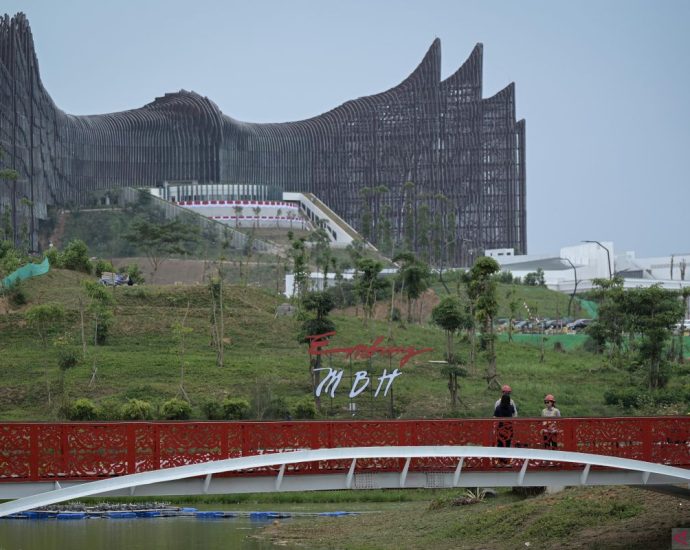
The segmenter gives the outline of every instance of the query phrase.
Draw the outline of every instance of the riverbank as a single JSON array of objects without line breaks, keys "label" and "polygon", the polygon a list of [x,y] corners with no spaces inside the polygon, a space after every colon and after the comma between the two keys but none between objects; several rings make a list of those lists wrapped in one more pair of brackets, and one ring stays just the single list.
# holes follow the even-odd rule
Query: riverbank
[{"label": "riverbank", "polygon": [[[379,513],[337,518],[319,518],[318,524],[311,521],[276,522],[254,535],[261,540],[288,547],[360,549],[444,549],[516,548],[545,549],[557,547],[561,549],[670,548],[672,527],[690,527],[690,500],[630,487],[602,487],[585,489],[573,488],[557,494],[520,498],[508,492],[472,505],[461,505],[446,494],[383,509]],[[463,497],[463,491],[454,491],[455,497]]]}]

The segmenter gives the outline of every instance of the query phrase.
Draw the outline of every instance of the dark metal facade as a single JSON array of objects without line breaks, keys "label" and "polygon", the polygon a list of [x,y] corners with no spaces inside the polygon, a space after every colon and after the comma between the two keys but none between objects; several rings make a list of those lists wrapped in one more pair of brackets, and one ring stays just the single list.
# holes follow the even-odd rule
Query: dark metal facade
[{"label": "dark metal facade", "polygon": [[408,246],[434,263],[467,264],[485,248],[514,247],[517,253],[526,253],[525,162],[525,120],[516,121],[513,83],[489,99],[482,99],[482,46],[478,44],[458,71],[443,81],[440,76],[440,41],[436,39],[418,67],[399,85],[383,93],[353,100],[317,117],[297,122],[270,124],[241,123],[223,114],[211,100],[189,91],[168,94],[139,109],[95,116],[71,116],[57,108],[42,85],[28,21],[23,14],[0,20],[0,145],[6,152],[5,163],[19,171],[21,179],[15,187],[0,182],[0,207],[31,223],[46,216],[46,206],[77,200],[91,190],[132,186],[157,186],[164,181],[195,180],[204,183],[236,183],[274,185],[286,191],[312,192],[385,252]]}]

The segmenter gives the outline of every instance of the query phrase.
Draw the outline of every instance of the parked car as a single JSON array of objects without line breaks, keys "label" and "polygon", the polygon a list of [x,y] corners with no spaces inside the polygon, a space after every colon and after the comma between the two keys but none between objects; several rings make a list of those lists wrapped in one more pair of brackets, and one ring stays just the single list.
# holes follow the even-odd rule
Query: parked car
[{"label": "parked car", "polygon": [[129,284],[129,276],[125,273],[121,273],[103,272],[99,281],[101,285],[110,286],[117,286],[127,284]]},{"label": "parked car", "polygon": [[679,334],[682,330],[684,334],[690,332],[690,319],[686,319],[680,323],[677,323],[674,327],[674,333]]},{"label": "parked car", "polygon": [[582,330],[586,328],[592,323],[592,319],[578,319],[570,323],[566,326],[569,330],[576,331]]}]

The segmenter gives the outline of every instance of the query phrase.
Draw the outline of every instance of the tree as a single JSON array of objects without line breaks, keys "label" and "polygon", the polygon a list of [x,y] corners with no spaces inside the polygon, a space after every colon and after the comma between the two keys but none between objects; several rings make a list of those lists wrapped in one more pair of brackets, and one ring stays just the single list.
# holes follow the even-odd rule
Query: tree
[{"label": "tree", "polygon": [[[65,316],[64,308],[60,305],[56,304],[44,304],[31,307],[26,313],[26,318],[28,325],[36,331],[44,349],[47,348],[48,338],[51,333],[59,330]],[[51,406],[51,393],[50,382],[48,376],[48,365],[44,362],[45,377],[47,392],[47,398],[48,406]]]},{"label": "tree", "polygon": [[493,320],[498,311],[498,303],[496,293],[497,284],[493,276],[500,270],[500,266],[492,257],[479,257],[469,272],[469,278],[467,286],[468,296],[472,304],[473,313],[481,327],[481,346],[485,353],[487,360],[486,378],[488,389],[498,389],[495,348],[495,336],[493,326]]},{"label": "tree", "polygon": [[516,319],[519,306],[515,287],[512,284],[510,288],[506,293],[506,297],[508,300],[508,304],[510,315],[508,322],[508,341],[511,342],[513,341],[513,325]]},{"label": "tree", "polygon": [[[335,331],[335,325],[328,316],[330,311],[334,308],[334,304],[332,296],[324,291],[319,292],[312,292],[305,294],[301,301],[303,309],[313,315],[302,321],[301,331],[299,337],[299,341],[305,343],[310,343],[309,336],[324,334],[330,332]],[[310,358],[309,362],[312,385],[312,389],[314,393],[316,406],[320,409],[320,398],[316,395],[315,391],[319,384],[320,380],[321,356],[317,355]]]},{"label": "tree", "polygon": [[64,269],[83,272],[89,274],[93,271],[93,267],[89,258],[88,247],[81,239],[72,239],[62,252],[60,256],[60,262]]},{"label": "tree", "polygon": [[656,285],[648,288],[638,288],[626,290],[626,310],[632,331],[640,335],[640,343],[638,353],[641,364],[646,364],[649,370],[648,383],[650,389],[657,389],[663,386],[665,382],[662,376],[662,368],[664,364],[663,354],[666,343],[671,336],[673,326],[684,314],[683,305],[678,299],[677,293],[669,291]]},{"label": "tree", "polygon": [[293,294],[300,298],[308,291],[308,287],[309,277],[306,246],[304,238],[294,239],[291,232],[287,235],[291,243],[291,247],[288,252],[288,256],[292,262],[292,270],[294,277],[293,290]]},{"label": "tree", "polygon": [[592,293],[593,297],[598,303],[598,316],[587,329],[587,333],[594,342],[597,351],[602,352],[608,350],[609,361],[618,366],[622,366],[625,361],[626,351],[624,333],[628,327],[628,320],[626,316],[626,292],[623,286],[623,280],[620,276],[609,279],[593,279],[594,289]]},{"label": "tree", "polygon": [[322,271],[324,282],[323,289],[325,290],[327,286],[327,277],[330,265],[331,265],[332,253],[330,239],[325,229],[319,228],[312,232],[309,237],[309,240],[311,244],[310,253],[312,262]]},{"label": "tree", "polygon": [[133,223],[130,232],[125,235],[125,239],[137,245],[144,250],[153,268],[152,275],[152,282],[161,264],[172,255],[186,255],[186,245],[198,242],[198,228],[175,219],[168,222],[158,223],[153,223],[146,220],[139,220]]},{"label": "tree", "polygon": [[184,316],[181,322],[175,322],[172,328],[174,340],[177,345],[177,351],[180,362],[180,381],[178,393],[176,398],[181,394],[187,403],[191,403],[190,399],[185,389],[184,384],[186,361],[185,363],[186,347],[186,336],[193,332],[193,328],[185,326],[190,307],[190,302],[188,301]]},{"label": "tree", "polygon": [[357,269],[359,272],[359,276],[356,282],[355,287],[357,293],[363,306],[366,318],[372,318],[378,294],[383,290],[388,287],[388,281],[380,278],[379,275],[382,269],[382,263],[371,259],[361,259],[357,264]]},{"label": "tree", "polygon": [[443,373],[448,376],[448,386],[451,398],[451,402],[453,409],[457,405],[459,389],[458,377],[467,375],[466,371],[461,365],[454,352],[454,335],[458,330],[471,328],[473,323],[469,313],[462,306],[458,298],[451,296],[446,296],[432,311],[432,319],[433,323],[442,328],[446,334],[446,365],[443,369]]},{"label": "tree", "polygon": [[[678,357],[678,362],[682,364],[684,361],[684,340],[685,326],[682,318],[681,321],[681,325],[678,332],[679,336],[678,341],[679,346]],[[685,317],[685,314],[688,310],[688,304],[690,300],[690,287],[684,287],[680,292],[680,296],[682,301],[683,307],[683,317]],[[681,272],[681,280],[685,279],[684,278],[684,267]]]},{"label": "tree", "polygon": [[393,261],[401,263],[398,275],[398,279],[401,284],[401,291],[406,295],[408,306],[407,318],[408,322],[412,322],[412,303],[418,299],[428,287],[431,276],[429,265],[416,259],[414,255],[409,252],[405,252],[396,256]]},{"label": "tree", "polygon": [[671,337],[673,325],[684,316],[684,305],[677,292],[666,290],[656,285],[648,288],[623,289],[621,278],[615,277],[611,280],[594,280],[599,288],[595,295],[600,299],[599,319],[590,325],[588,332],[602,350],[607,345],[612,351],[612,358],[618,358],[619,351],[623,348],[626,332],[630,347],[635,353],[634,364],[644,366],[647,370],[647,386],[653,390],[662,387],[665,383],[664,369],[666,344]]},{"label": "tree", "polygon": [[[86,354],[85,326],[84,324],[85,310],[91,315],[93,334],[93,343],[94,351],[97,349],[98,345],[105,344],[113,315],[111,307],[113,303],[113,298],[106,288],[97,282],[89,281],[83,281],[83,285],[89,301],[85,309],[83,303],[80,298],[80,307],[82,342],[84,354]],[[92,361],[92,375],[89,385],[92,386],[96,381],[98,370],[96,353],[94,353]]]},{"label": "tree", "polygon": [[235,227],[237,228],[239,224],[240,226],[239,219],[243,211],[243,207],[240,205],[234,205],[233,209],[235,213]]},{"label": "tree", "polygon": [[[3,159],[5,155],[4,151],[0,146],[0,182],[4,182],[10,190],[11,196],[11,207],[12,211],[11,216],[12,217],[11,224],[8,224],[12,234],[11,240],[14,246],[17,246],[17,221],[16,192],[16,187],[19,176],[19,172],[13,169],[2,166],[4,164]],[[5,232],[5,238],[9,239],[9,232],[6,227]]]},{"label": "tree", "polygon": [[261,207],[257,206],[252,209],[254,213],[254,228],[257,228],[259,224],[260,219]]},{"label": "tree", "polygon": [[218,276],[211,279],[209,283],[209,288],[211,296],[211,328],[212,340],[216,353],[216,366],[220,367],[224,367],[224,316],[223,289],[224,283],[223,278],[224,276],[221,265],[218,269]]},{"label": "tree", "polygon": [[542,268],[538,268],[536,272],[531,272],[526,274],[523,281],[526,286],[539,286],[543,287],[546,286],[545,281],[544,272]]}]

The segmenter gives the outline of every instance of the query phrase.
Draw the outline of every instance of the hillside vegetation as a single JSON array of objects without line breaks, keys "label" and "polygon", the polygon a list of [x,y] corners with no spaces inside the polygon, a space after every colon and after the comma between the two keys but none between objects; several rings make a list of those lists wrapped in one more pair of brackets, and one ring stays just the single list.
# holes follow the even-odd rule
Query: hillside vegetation
[{"label": "hillside vegetation", "polygon": [[[276,308],[286,300],[280,295],[246,285],[224,287],[225,317],[225,365],[218,368],[211,333],[211,295],[207,286],[142,286],[107,288],[114,300],[112,323],[105,345],[88,345],[86,357],[82,357],[79,303],[87,300],[81,280],[96,280],[84,274],[57,269],[22,284],[27,303],[0,314],[0,418],[7,420],[42,420],[63,418],[65,407],[79,398],[89,398],[99,407],[98,419],[118,419],[122,406],[132,399],[147,401],[153,406],[153,417],[160,416],[163,402],[181,396],[181,369],[184,365],[183,388],[192,403],[192,418],[206,419],[212,403],[220,406],[228,398],[244,399],[249,405],[246,417],[264,419],[310,414],[304,403],[313,403],[306,345],[297,341],[301,322],[299,318],[276,316]],[[510,383],[522,416],[539,415],[544,394],[553,393],[564,416],[616,415],[638,413],[687,412],[690,377],[688,364],[677,366],[663,402],[640,401],[625,409],[606,403],[605,391],[639,382],[631,370],[610,368],[602,358],[568,342],[557,352],[553,344],[578,336],[552,335],[545,341],[544,362],[540,362],[540,337],[533,343],[499,341],[496,348],[500,383]],[[431,347],[435,351],[414,357],[393,384],[393,400],[364,393],[358,399],[357,418],[491,416],[496,394],[486,390],[482,361],[461,380],[460,407],[451,410],[446,378],[436,362],[444,357],[445,334],[429,324],[389,324],[380,320],[366,323],[354,316],[335,312],[331,316],[338,330],[332,345],[342,347],[371,342],[378,336],[386,336],[385,346]],[[63,328],[52,332],[44,347],[35,329],[28,325],[25,312],[35,304],[61,304],[67,313]],[[322,397],[319,417],[348,418],[349,364],[339,356],[324,359],[325,365],[346,370],[335,399]],[[354,370],[366,369],[375,376],[396,367],[398,359],[377,356],[370,362],[354,361]],[[58,354],[65,344],[77,352],[78,364],[62,372],[58,367]],[[458,337],[458,352],[467,358],[469,343]],[[181,341],[179,326],[187,328]]]}]

